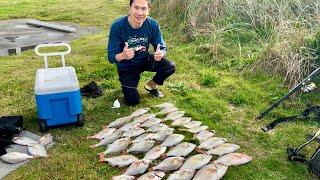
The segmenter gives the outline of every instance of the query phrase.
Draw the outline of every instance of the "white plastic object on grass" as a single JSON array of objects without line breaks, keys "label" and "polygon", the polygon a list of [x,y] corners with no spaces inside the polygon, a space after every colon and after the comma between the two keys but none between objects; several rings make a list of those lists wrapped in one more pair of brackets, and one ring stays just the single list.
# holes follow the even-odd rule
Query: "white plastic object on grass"
[{"label": "white plastic object on grass", "polygon": [[114,102],[112,107],[110,108],[120,108],[121,107],[120,103],[118,99],[117,98]]}]

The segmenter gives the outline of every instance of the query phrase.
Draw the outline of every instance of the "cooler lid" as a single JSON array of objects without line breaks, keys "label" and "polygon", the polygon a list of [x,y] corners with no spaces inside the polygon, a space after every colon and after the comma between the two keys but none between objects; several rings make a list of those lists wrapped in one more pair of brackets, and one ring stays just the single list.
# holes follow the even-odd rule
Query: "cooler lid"
[{"label": "cooler lid", "polygon": [[36,95],[52,94],[54,93],[69,92],[79,90],[79,84],[75,71],[76,70],[72,67],[61,67],[57,68],[49,68],[41,69],[37,70],[36,75],[36,80],[34,90]]}]

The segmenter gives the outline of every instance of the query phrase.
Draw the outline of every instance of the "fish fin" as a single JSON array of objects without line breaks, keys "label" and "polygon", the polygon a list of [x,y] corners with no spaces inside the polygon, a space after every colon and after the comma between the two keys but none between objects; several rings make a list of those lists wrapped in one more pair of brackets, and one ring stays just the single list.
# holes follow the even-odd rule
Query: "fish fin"
[{"label": "fish fin", "polygon": [[196,140],[197,138],[196,139],[197,134],[194,134],[192,138],[192,139]]},{"label": "fish fin", "polygon": [[153,171],[153,167],[150,167],[146,169],[150,172]]},{"label": "fish fin", "polygon": [[19,136],[16,136],[12,138],[12,141],[14,141],[20,138]]},{"label": "fish fin", "polygon": [[101,125],[102,129],[112,128],[111,127],[104,125],[102,127]]},{"label": "fish fin", "polygon": [[128,155],[129,153],[128,154],[127,150],[125,150],[120,153],[123,155]]},{"label": "fish fin", "polygon": [[164,159],[168,156],[164,153],[159,156],[163,159]]},{"label": "fish fin", "polygon": [[203,154],[207,154],[205,153],[207,152],[199,148],[195,148],[194,150],[199,153]]},{"label": "fish fin", "polygon": [[209,130],[207,131],[211,132],[215,134],[217,132],[214,130]]},{"label": "fish fin", "polygon": [[122,175],[127,175],[126,172],[128,171],[125,169],[122,170]]},{"label": "fish fin", "polygon": [[189,129],[177,129],[180,131],[184,131],[189,132]]}]

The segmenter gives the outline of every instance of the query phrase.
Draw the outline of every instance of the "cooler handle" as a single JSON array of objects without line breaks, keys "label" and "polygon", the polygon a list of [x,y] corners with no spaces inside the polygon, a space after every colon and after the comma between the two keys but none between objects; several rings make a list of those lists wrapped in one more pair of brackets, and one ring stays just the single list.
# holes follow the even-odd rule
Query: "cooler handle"
[{"label": "cooler handle", "polygon": [[[61,58],[62,66],[65,67],[65,60],[64,55],[69,54],[71,51],[71,46],[69,44],[65,43],[57,43],[55,44],[40,44],[35,47],[35,51],[37,55],[45,57],[44,58],[45,68],[48,68],[48,58],[46,57],[53,56],[61,56]],[[67,47],[67,51],[61,52],[44,53],[40,53],[38,49],[40,48],[47,47],[59,47],[57,46],[62,46]]]}]

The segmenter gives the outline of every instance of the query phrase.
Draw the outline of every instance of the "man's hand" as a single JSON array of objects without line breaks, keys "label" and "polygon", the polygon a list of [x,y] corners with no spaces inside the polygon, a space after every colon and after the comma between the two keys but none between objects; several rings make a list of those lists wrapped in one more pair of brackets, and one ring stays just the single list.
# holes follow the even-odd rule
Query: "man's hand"
[{"label": "man's hand", "polygon": [[131,48],[129,48],[129,46],[127,42],[125,42],[125,45],[122,53],[121,54],[122,58],[119,59],[121,59],[120,61],[125,59],[128,60],[132,59],[134,57],[134,53],[135,54],[133,49]]},{"label": "man's hand", "polygon": [[157,48],[154,55],[154,59],[157,61],[162,61],[160,60],[164,57],[164,53],[160,50],[160,43],[159,45],[158,43]]}]

